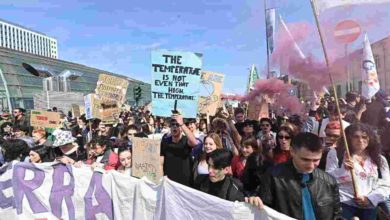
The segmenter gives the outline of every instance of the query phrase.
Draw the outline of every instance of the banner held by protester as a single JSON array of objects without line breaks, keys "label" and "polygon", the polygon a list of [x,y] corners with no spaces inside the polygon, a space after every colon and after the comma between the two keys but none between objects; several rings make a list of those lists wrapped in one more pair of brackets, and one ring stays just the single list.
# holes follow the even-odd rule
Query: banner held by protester
[{"label": "banner held by protester", "polygon": [[165,116],[167,117],[171,115],[175,100],[177,101],[178,109],[183,116],[187,118],[195,118],[197,114],[198,98],[199,94],[200,80],[202,65],[202,54],[190,52],[186,52],[162,50],[152,51],[152,90],[151,92],[153,105],[152,110],[153,114],[157,116]]},{"label": "banner held by protester", "polygon": [[[13,162],[6,165],[2,171],[0,178],[0,198],[2,198],[0,209],[0,216],[4,219],[121,219],[164,219],[164,215],[178,208],[175,202],[186,201],[181,208],[189,210],[193,208],[185,204],[190,204],[187,197],[177,193],[172,197],[163,192],[177,189],[185,194],[206,200],[217,201],[224,204],[222,211],[227,213],[228,219],[241,219],[242,214],[237,215],[236,209],[238,208],[245,213],[251,214],[248,219],[291,219],[266,207],[266,212],[249,208],[242,203],[235,203],[223,200],[189,188],[174,182],[165,177],[158,186],[144,179],[139,179],[124,175],[115,171],[102,173],[97,171],[93,172],[90,167],[84,166],[78,168],[61,164],[46,163],[42,164],[20,163]],[[196,211],[187,213],[193,218],[199,217]],[[168,202],[165,206],[160,202]],[[199,206],[200,210],[207,207]],[[208,214],[213,216],[213,211]]]}]

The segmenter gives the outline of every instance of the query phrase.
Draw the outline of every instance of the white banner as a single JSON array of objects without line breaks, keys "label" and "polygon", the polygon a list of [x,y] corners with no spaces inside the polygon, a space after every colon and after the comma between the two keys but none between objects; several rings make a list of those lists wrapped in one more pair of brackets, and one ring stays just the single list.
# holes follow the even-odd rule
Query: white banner
[{"label": "white banner", "polygon": [[390,0],[312,0],[316,2],[317,9],[317,13],[320,13],[330,8],[342,6],[352,5],[367,4],[373,4],[390,3]]},{"label": "white banner", "polygon": [[164,178],[158,186],[145,179],[138,179],[113,171],[105,173],[93,172],[90,167],[85,166],[78,168],[68,165],[48,163],[39,164],[24,163],[20,162],[6,165],[0,169],[0,213],[1,219],[110,219],[154,219],[158,220],[209,219],[260,219],[292,219],[267,208],[261,211],[246,204],[226,201],[179,184]]}]

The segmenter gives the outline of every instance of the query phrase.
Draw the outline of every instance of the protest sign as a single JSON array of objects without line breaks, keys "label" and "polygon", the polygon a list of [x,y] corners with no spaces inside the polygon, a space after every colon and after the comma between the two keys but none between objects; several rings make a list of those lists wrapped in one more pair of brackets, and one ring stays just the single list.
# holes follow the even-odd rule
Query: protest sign
[{"label": "protest sign", "polygon": [[100,108],[100,119],[105,123],[115,123],[118,118],[119,118],[120,110],[116,102],[111,102],[107,104],[105,103],[101,103]]},{"label": "protest sign", "polygon": [[201,94],[199,98],[199,113],[203,114],[207,114],[207,112],[210,116],[214,116],[216,112],[216,110],[220,105],[220,99],[222,87],[224,79],[224,75],[223,74],[206,71],[204,71],[201,75],[201,85],[200,92]]},{"label": "protest sign", "polygon": [[95,118],[101,118],[100,112],[101,106],[100,101],[96,96],[96,95],[92,93],[90,94],[89,94],[84,97],[85,109],[86,118],[87,120]]},{"label": "protest sign", "polygon": [[186,118],[195,118],[197,114],[198,99],[202,64],[202,55],[197,53],[161,50],[152,51],[152,99],[152,111],[154,115],[168,117],[173,113],[170,111],[174,109],[175,101],[177,102],[177,110]]},{"label": "protest sign", "polygon": [[133,160],[132,175],[136,177],[146,177],[157,184],[162,176],[162,171],[160,163],[160,140],[155,140],[143,138],[132,138],[133,146],[134,146],[132,151],[133,155]]},{"label": "protest sign", "polygon": [[126,94],[128,86],[128,80],[124,79],[110,75],[104,74],[100,74],[98,80],[96,89],[96,93],[99,97],[102,103],[109,102],[118,102],[121,104],[125,102],[126,100]]},{"label": "protest sign", "polygon": [[135,219],[160,219],[181,220],[184,215],[189,219],[199,219],[199,210],[209,210],[210,205],[216,206],[218,211],[224,217],[216,216],[214,210],[207,212],[202,212],[202,216],[212,220],[216,218],[236,220],[241,219],[253,220],[258,219],[286,220],[290,218],[267,207],[262,211],[256,208],[249,207],[243,203],[232,202],[215,197],[174,182],[165,177],[157,186],[148,180],[134,178],[116,171],[102,172],[97,171],[93,172],[90,167],[83,165],[77,168],[69,165],[50,163],[35,163],[13,162],[3,166],[0,171],[0,213],[1,219],[108,219]]},{"label": "protest sign", "polygon": [[85,106],[80,106],[79,104],[79,108],[80,114],[81,115],[85,114]]},{"label": "protest sign", "polygon": [[72,105],[71,113],[72,111],[72,116],[75,117],[80,117],[81,113],[80,110],[80,106],[76,104],[72,104],[71,107]]},{"label": "protest sign", "polygon": [[31,110],[30,121],[31,126],[36,127],[53,128],[57,128],[59,127],[61,123],[60,118],[60,113],[56,112],[52,112],[41,110]]},{"label": "protest sign", "polygon": [[251,101],[248,105],[247,117],[250,119],[254,120],[258,120],[262,118],[269,118],[269,108],[268,103],[264,97],[262,98],[264,99],[256,99]]}]

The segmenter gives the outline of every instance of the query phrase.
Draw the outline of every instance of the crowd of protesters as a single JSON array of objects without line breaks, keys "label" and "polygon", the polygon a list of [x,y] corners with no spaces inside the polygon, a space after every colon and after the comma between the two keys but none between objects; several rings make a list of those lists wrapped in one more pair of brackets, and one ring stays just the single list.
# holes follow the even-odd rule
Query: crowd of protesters
[{"label": "crowd of protesters", "polygon": [[[56,161],[77,166],[88,163],[93,169],[116,170],[126,175],[131,175],[132,157],[133,137],[161,139],[160,159],[163,173],[172,180],[226,200],[235,201],[245,201],[261,208],[264,204],[280,212],[297,219],[358,219],[375,219],[380,211],[383,217],[389,214],[390,177],[388,164],[390,153],[390,98],[380,92],[371,101],[364,100],[356,92],[349,92],[344,99],[340,99],[340,114],[338,114],[334,99],[327,97],[313,99],[306,114],[299,115],[280,115],[275,118],[263,118],[258,121],[247,119],[245,105],[234,108],[220,108],[215,116],[208,118],[200,116],[195,119],[185,119],[179,114],[173,114],[171,118],[156,117],[143,107],[122,110],[116,123],[103,122],[97,119],[87,120],[84,115],[77,117],[60,113],[63,120],[61,129],[47,129],[29,126],[29,120],[23,108],[14,109],[12,116],[6,113],[2,113],[0,122],[1,148],[0,163],[4,164],[15,160],[34,163],[52,162]],[[345,144],[342,137],[342,127],[345,132],[346,140],[351,157],[347,157]],[[355,183],[359,190],[356,196],[352,182],[351,170],[355,176]]]}]

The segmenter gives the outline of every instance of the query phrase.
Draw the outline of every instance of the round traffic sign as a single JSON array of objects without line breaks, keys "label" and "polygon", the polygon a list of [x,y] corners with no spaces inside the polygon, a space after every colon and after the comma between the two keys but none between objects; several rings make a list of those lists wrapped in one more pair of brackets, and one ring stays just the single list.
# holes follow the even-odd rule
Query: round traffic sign
[{"label": "round traffic sign", "polygon": [[334,30],[334,36],[335,38],[338,42],[346,44],[354,42],[359,36],[361,32],[361,28],[359,24],[356,22],[352,20],[345,20],[340,22],[336,25],[336,26]]}]

